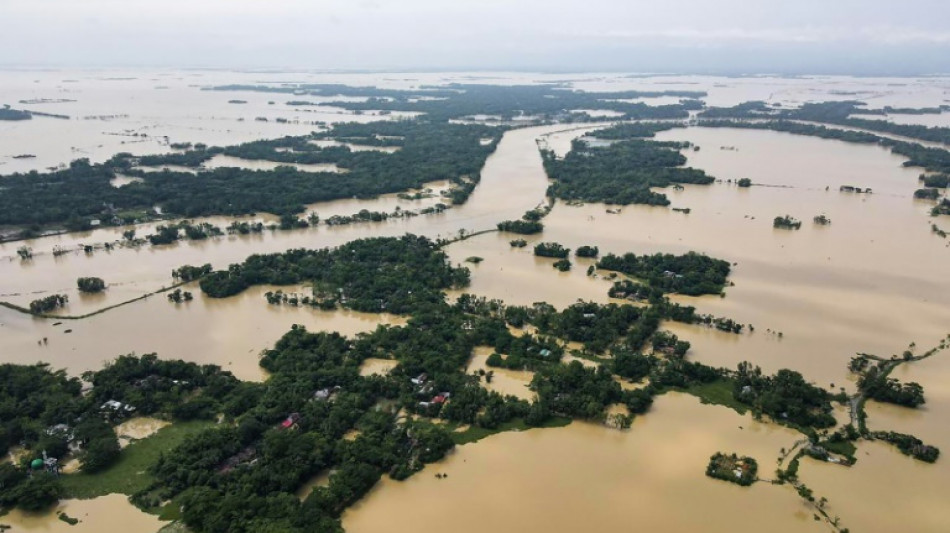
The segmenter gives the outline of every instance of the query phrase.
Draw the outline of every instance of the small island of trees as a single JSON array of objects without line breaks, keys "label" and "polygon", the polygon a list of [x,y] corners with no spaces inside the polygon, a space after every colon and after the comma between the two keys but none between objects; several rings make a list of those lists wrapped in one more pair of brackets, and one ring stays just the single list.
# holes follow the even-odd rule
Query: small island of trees
[{"label": "small island of trees", "polygon": [[538,221],[517,220],[513,221],[504,221],[497,224],[497,229],[500,231],[520,234],[525,235],[530,235],[540,233],[543,231],[543,224]]},{"label": "small island of trees", "polygon": [[743,486],[748,486],[754,483],[757,479],[757,463],[754,458],[746,456],[740,457],[734,453],[729,455],[719,452],[711,456],[706,469],[706,475],[709,477],[737,484]]},{"label": "small island of trees", "polygon": [[42,314],[50,312],[65,306],[68,302],[68,296],[64,294],[55,294],[32,301],[29,305],[30,312],[37,314]]},{"label": "small island of trees", "polygon": [[537,244],[534,248],[534,256],[563,259],[569,257],[570,250],[555,242],[544,242]]},{"label": "small island of trees", "polygon": [[106,288],[106,284],[102,278],[94,277],[83,277],[77,279],[78,290],[85,293],[97,293],[102,291]]},{"label": "small island of trees", "polygon": [[789,215],[785,215],[783,216],[778,216],[774,218],[773,223],[774,228],[782,229],[797,230],[801,228],[802,222]]},{"label": "small island of trees", "polygon": [[596,258],[599,254],[599,248],[596,246],[589,246],[585,245],[577,248],[575,254],[577,257],[590,258]]},{"label": "small island of trees", "polygon": [[742,188],[746,188],[751,187],[752,183],[751,179],[749,178],[741,178],[736,181],[736,182],[738,186]]}]

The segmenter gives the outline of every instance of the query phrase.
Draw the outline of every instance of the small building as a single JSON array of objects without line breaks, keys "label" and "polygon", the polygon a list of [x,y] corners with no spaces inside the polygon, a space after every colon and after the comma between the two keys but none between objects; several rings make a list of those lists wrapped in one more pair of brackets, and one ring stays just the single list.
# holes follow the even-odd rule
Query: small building
[{"label": "small building", "polygon": [[297,425],[300,419],[300,413],[292,413],[281,423],[280,427],[283,429],[288,429],[292,428]]},{"label": "small building", "polygon": [[427,381],[428,377],[426,373],[421,373],[420,375],[414,378],[411,378],[411,383],[418,386],[423,384]]},{"label": "small building", "polygon": [[135,411],[135,407],[115,400],[108,400],[99,408],[103,411],[120,412],[130,413]]},{"label": "small building", "polygon": [[539,355],[546,358],[547,357],[548,357],[552,354],[551,350],[545,348],[545,349],[540,350]]}]

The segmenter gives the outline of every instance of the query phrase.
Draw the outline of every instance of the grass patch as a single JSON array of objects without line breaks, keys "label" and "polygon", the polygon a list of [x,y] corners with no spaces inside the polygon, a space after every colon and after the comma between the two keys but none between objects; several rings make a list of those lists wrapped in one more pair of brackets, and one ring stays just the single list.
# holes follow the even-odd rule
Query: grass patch
[{"label": "grass patch", "polygon": [[495,434],[510,431],[523,431],[531,429],[535,427],[548,428],[563,427],[568,425],[573,421],[569,418],[565,417],[553,416],[541,426],[527,426],[522,419],[517,419],[501,424],[497,428],[489,429],[472,426],[465,431],[452,433],[452,438],[456,445],[462,445],[475,442]]},{"label": "grass patch", "polygon": [[857,449],[853,442],[849,441],[839,441],[837,442],[825,441],[819,444],[830,452],[842,455],[853,461],[855,460],[855,454]]},{"label": "grass patch", "polygon": [[88,499],[114,493],[130,495],[146,488],[153,482],[153,478],[146,470],[157,461],[161,453],[178,445],[187,437],[213,425],[211,421],[193,421],[172,424],[161,429],[150,437],[133,442],[122,451],[116,463],[103,472],[92,474],[81,473],[62,475],[60,480],[68,498]]},{"label": "grass patch", "polygon": [[672,388],[675,390],[695,396],[700,399],[701,403],[724,406],[734,410],[740,414],[745,414],[750,408],[733,397],[733,391],[734,385],[732,380],[725,379],[721,379],[710,383],[694,385],[686,388]]}]

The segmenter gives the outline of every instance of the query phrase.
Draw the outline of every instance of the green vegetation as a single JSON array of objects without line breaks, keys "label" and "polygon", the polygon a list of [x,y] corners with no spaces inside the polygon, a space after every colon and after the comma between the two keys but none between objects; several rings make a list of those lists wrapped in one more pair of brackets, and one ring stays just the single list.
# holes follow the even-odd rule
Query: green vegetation
[{"label": "green vegetation", "polygon": [[451,438],[456,445],[462,445],[476,442],[492,435],[508,431],[525,431],[533,427],[542,428],[551,428],[564,427],[568,425],[572,422],[572,418],[553,416],[538,426],[530,426],[525,423],[523,419],[515,419],[511,421],[499,424],[497,427],[491,429],[475,426],[471,426],[463,431],[456,431],[451,434]]},{"label": "green vegetation", "polygon": [[713,478],[737,484],[743,486],[748,486],[754,483],[757,479],[757,463],[755,459],[747,456],[740,457],[734,453],[729,455],[718,452],[710,457],[710,461],[706,469],[706,475]]},{"label": "green vegetation", "polygon": [[523,239],[518,239],[510,241],[511,248],[512,247],[517,248],[523,248],[527,246],[527,241]]},{"label": "green vegetation", "polygon": [[68,296],[63,294],[55,294],[32,301],[29,305],[30,312],[36,314],[45,314],[65,306],[68,302]]},{"label": "green vegetation", "polygon": [[802,222],[789,215],[775,217],[773,221],[773,227],[780,229],[797,230],[801,228]]},{"label": "green vegetation", "polygon": [[167,296],[168,300],[174,303],[179,303],[191,301],[193,300],[193,294],[188,291],[182,291],[179,287],[174,290],[169,292]]},{"label": "green vegetation", "polygon": [[596,258],[599,254],[599,248],[596,246],[585,246],[587,245],[578,247],[575,253],[576,257],[591,258]]},{"label": "green vegetation", "polygon": [[566,272],[571,270],[572,264],[568,258],[562,258],[552,264],[552,267],[556,269],[561,272]]},{"label": "green vegetation", "polygon": [[835,425],[831,404],[832,396],[829,392],[806,382],[800,373],[786,369],[779,370],[774,376],[766,376],[762,374],[761,369],[748,363],[741,363],[734,377],[734,395],[735,399],[751,407],[755,413],[767,415],[779,423],[789,423],[804,427],[827,428]]},{"label": "green vegetation", "polygon": [[747,178],[739,178],[736,183],[739,187],[746,188],[751,187],[752,183],[751,179]]},{"label": "green vegetation", "polygon": [[564,259],[569,256],[570,250],[555,242],[544,242],[537,244],[534,248],[534,256]]},{"label": "green vegetation", "polygon": [[[424,113],[426,118],[434,122],[441,122],[480,115],[496,116],[506,121],[520,116],[536,117],[540,120],[594,120],[589,115],[569,112],[578,109],[607,109],[623,113],[623,119],[654,119],[687,118],[689,110],[702,109],[702,102],[693,99],[703,97],[705,92],[687,91],[647,91],[590,92],[575,90],[560,84],[509,86],[470,84],[453,84],[437,87],[426,86],[415,90],[400,90],[325,84],[282,84],[277,86],[234,85],[215,87],[211,90],[234,90],[292,94],[298,97],[305,95],[329,97],[368,97],[367,101],[354,101],[344,98],[319,104],[357,111],[379,110],[393,112]],[[661,96],[677,96],[687,99],[678,104],[653,106],[643,103],[624,102],[619,100]],[[295,105],[315,105],[301,99],[291,103]]]},{"label": "green vegetation", "polygon": [[823,123],[911,138],[935,143],[950,144],[950,128],[896,123],[886,121],[850,117],[856,114],[876,114],[883,115],[889,112],[911,112],[918,115],[923,110],[886,108],[879,110],[870,110],[865,108],[866,104],[858,101],[836,101],[832,102],[806,103],[799,108],[779,110],[771,109],[763,102],[746,102],[730,108],[710,108],[699,114],[701,119],[772,119],[791,120]]},{"label": "green vegetation", "polygon": [[309,250],[297,249],[280,254],[253,255],[242,264],[231,265],[226,271],[213,272],[201,278],[200,287],[210,297],[221,298],[237,294],[251,286],[264,284],[287,285],[308,282],[313,284],[312,304],[332,309],[338,304],[358,311],[405,313],[422,304],[441,301],[441,289],[466,286],[470,274],[467,268],[454,268],[447,264],[445,254],[431,241],[423,237],[407,235],[400,238],[371,238],[353,241],[334,249]]},{"label": "green vegetation", "polygon": [[813,222],[818,225],[822,225],[822,226],[831,224],[831,219],[822,213],[821,215],[817,215],[813,218]]},{"label": "green vegetation", "polygon": [[623,205],[629,204],[670,205],[666,195],[650,191],[650,187],[664,187],[677,183],[711,184],[715,179],[700,170],[682,167],[687,159],[676,150],[685,146],[677,143],[636,140],[619,141],[604,147],[592,147],[580,140],[575,140],[569,153],[561,160],[551,151],[543,149],[542,154],[547,175],[556,182],[549,188],[549,195],[569,201],[599,202]]},{"label": "green vegetation", "polygon": [[535,221],[516,220],[514,221],[504,221],[497,224],[498,231],[501,231],[525,235],[529,235],[541,233],[543,229],[543,223]]},{"label": "green vegetation", "polygon": [[214,422],[202,421],[181,421],[165,427],[149,437],[132,442],[120,452],[117,459],[111,467],[95,474],[82,473],[59,476],[67,497],[84,499],[93,498],[116,492],[128,495],[133,495],[147,488],[155,481],[148,468],[156,463],[165,452],[173,449],[189,438],[212,426]]},{"label": "green vegetation", "polygon": [[946,174],[940,174],[926,175],[924,174],[919,177],[925,187],[932,188],[947,188],[950,184],[950,175]]},{"label": "green vegetation", "polygon": [[869,367],[861,373],[857,384],[860,391],[868,397],[877,401],[915,408],[925,403],[923,387],[915,382],[903,384],[896,379],[887,377],[889,370],[882,366],[875,365]]},{"label": "green vegetation", "polygon": [[[194,146],[190,151],[138,157],[122,153],[99,165],[84,159],[73,161],[67,169],[46,173],[14,174],[0,177],[4,193],[0,198],[0,224],[23,225],[60,225],[75,230],[90,228],[89,220],[97,219],[107,226],[133,222],[119,218],[119,212],[151,211],[158,204],[167,216],[236,215],[259,212],[290,215],[302,212],[306,204],[343,198],[367,198],[421,187],[427,182],[448,179],[455,183],[447,198],[453,203],[463,203],[477,184],[480,170],[495,144],[481,145],[481,138],[499,139],[503,129],[472,125],[434,124],[415,121],[396,121],[364,124],[340,124],[317,138],[400,137],[401,149],[394,153],[367,151],[352,152],[346,146],[319,147],[310,142],[314,136],[288,137],[223,148]],[[202,169],[197,166],[221,153],[247,159],[263,159],[284,163],[332,163],[347,171],[346,179],[329,172],[303,172],[287,165],[268,171],[233,168]],[[148,172],[132,168],[137,165],[182,165],[196,168],[197,175],[172,171]],[[117,189],[109,185],[117,171],[143,180]],[[166,244],[176,239],[171,228],[158,235],[158,243]]]},{"label": "green vegetation", "polygon": [[736,399],[735,392],[735,382],[730,378],[720,378],[710,382],[694,383],[682,389],[682,392],[689,394],[698,398],[703,404],[720,405],[733,410],[740,414],[744,414],[750,409],[749,405]]},{"label": "green vegetation", "polygon": [[883,440],[896,446],[903,454],[908,455],[925,462],[932,463],[936,461],[939,456],[940,452],[938,448],[934,446],[924,444],[921,440],[913,436],[896,432],[890,431],[888,432],[873,432],[872,437],[876,439]]},{"label": "green vegetation", "polygon": [[730,264],[723,260],[715,259],[693,252],[684,255],[660,254],[639,256],[631,253],[620,256],[609,254],[603,257],[597,264],[598,269],[620,272],[644,281],[651,287],[667,293],[676,293],[688,295],[717,294],[722,292],[730,271]]},{"label": "green vegetation", "polygon": [[103,279],[96,277],[81,277],[83,278],[78,278],[77,283],[79,291],[87,293],[97,293],[103,291],[106,286]]},{"label": "green vegetation", "polygon": [[914,192],[914,197],[918,199],[937,200],[940,196],[940,191],[935,188],[925,188],[923,189],[919,189]]},{"label": "green vegetation", "polygon": [[605,140],[626,140],[636,138],[650,138],[654,137],[656,133],[669,130],[679,126],[673,123],[640,123],[623,123],[610,127],[595,131],[591,136]]},{"label": "green vegetation", "polygon": [[937,205],[932,208],[931,213],[932,216],[946,215],[950,215],[950,199],[944,197]]}]

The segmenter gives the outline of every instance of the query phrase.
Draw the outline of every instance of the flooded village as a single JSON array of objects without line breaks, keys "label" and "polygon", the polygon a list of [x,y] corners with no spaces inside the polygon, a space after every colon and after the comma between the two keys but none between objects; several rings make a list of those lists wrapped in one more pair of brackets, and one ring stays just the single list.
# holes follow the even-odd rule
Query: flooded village
[{"label": "flooded village", "polygon": [[[56,473],[65,488],[57,504],[40,511],[12,509],[0,519],[12,531],[185,531],[189,519],[212,531],[217,525],[191,517],[184,501],[207,504],[226,493],[217,480],[265,464],[297,474],[281,461],[312,461],[312,472],[275,481],[273,506],[353,532],[403,531],[605,531],[637,527],[668,531],[946,531],[950,513],[941,503],[950,488],[948,460],[921,461],[876,433],[897,432],[940,450],[950,449],[950,351],[945,350],[950,327],[950,217],[936,214],[948,189],[934,186],[938,199],[914,197],[931,169],[915,166],[889,145],[754,128],[703,124],[702,112],[761,100],[779,110],[820,102],[862,100],[869,109],[945,107],[950,91],[947,78],[747,77],[580,75],[480,73],[477,85],[541,87],[595,95],[607,109],[568,109],[544,115],[450,117],[452,126],[501,127],[476,145],[487,150],[476,179],[450,175],[398,191],[306,203],[290,224],[278,213],[167,215],[159,204],[133,224],[97,223],[77,232],[50,225],[29,236],[16,223],[0,227],[0,364],[43,364],[79,380],[63,387],[74,399],[114,393],[100,406],[121,447],[115,463],[97,472],[76,471],[81,451],[64,451]],[[0,121],[0,196],[7,176],[67,172],[75,159],[104,165],[116,155],[189,154],[183,143],[222,147],[305,135],[319,149],[345,152],[351,171],[332,162],[300,163],[211,153],[197,166],[131,165],[114,187],[146,185],[152,172],[182,180],[222,171],[318,173],[334,180],[357,179],[365,160],[417,150],[405,137],[318,138],[343,124],[427,122],[400,93],[471,84],[472,73],[335,74],[204,71],[23,71],[0,71],[0,102],[37,112],[32,120]],[[710,180],[644,188],[669,199],[668,204],[566,200],[552,189],[563,179],[546,172],[546,153],[565,162],[571,152],[656,143]],[[644,290],[693,278],[687,269],[619,272],[604,267],[605,256],[691,253],[723,261],[729,273],[719,291],[613,292],[622,279]],[[822,398],[800,416],[741,399],[787,370],[801,374],[800,387]],[[568,404],[563,367],[609,391],[593,402],[594,417],[552,408],[542,423],[530,424],[530,406]],[[859,353],[898,384],[920,384],[927,402],[911,407],[882,400],[852,363]],[[214,455],[196,444],[204,431],[220,431],[223,451],[196,488],[169,465],[172,457]],[[641,92],[646,106],[684,105],[684,118],[641,118],[610,114],[611,93]],[[745,487],[703,475],[715,453],[755,459],[757,477]],[[725,371],[702,383],[654,385],[657,369],[673,360]],[[657,323],[633,348],[653,370],[619,374],[618,348],[650,315]],[[358,489],[333,484],[361,453],[385,466]],[[154,244],[147,238],[187,219],[189,227],[219,228],[206,235]],[[950,129],[950,113],[892,114],[875,119]],[[38,455],[35,423],[9,448],[9,466]],[[287,90],[321,84],[394,92],[369,98]],[[353,246],[408,234],[424,239],[388,255]],[[151,378],[132,361],[114,361],[128,354],[184,363]],[[369,438],[388,432],[405,440],[384,450],[392,457],[411,449],[407,462],[369,454]],[[596,135],[619,124],[663,126],[645,137],[606,139]],[[552,242],[572,251],[563,270],[535,247]],[[359,275],[408,284],[397,291],[338,280]],[[542,232],[498,231],[498,223],[536,217]],[[261,267],[248,259],[305,250],[329,250],[306,260],[285,254]],[[30,312],[32,303],[59,294],[68,300],[50,311]],[[207,264],[213,270],[186,280],[172,271]],[[269,410],[253,424],[239,421],[252,405]],[[689,308],[711,320],[676,320],[676,309]],[[105,290],[81,290],[79,278],[104,279]],[[351,420],[333,409],[348,402],[362,414]],[[781,215],[802,221],[798,230],[772,224]],[[761,370],[739,387],[744,361]],[[281,389],[306,398],[299,406],[280,400]],[[640,413],[633,398],[644,389],[652,396]],[[444,351],[441,362],[420,359],[424,350]],[[873,437],[839,438],[847,426]],[[275,532],[302,526],[274,519]],[[518,411],[491,425],[485,415]],[[421,442],[444,453],[429,459]],[[286,435],[319,435],[302,444]],[[575,252],[584,246],[598,249],[588,258]],[[596,345],[600,335],[612,340],[609,350]]]}]

